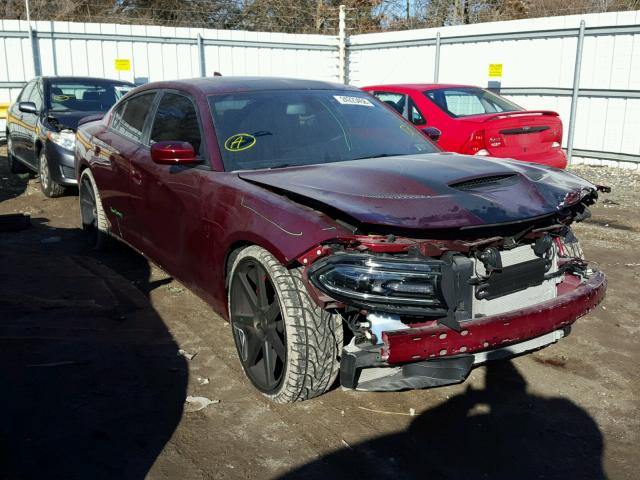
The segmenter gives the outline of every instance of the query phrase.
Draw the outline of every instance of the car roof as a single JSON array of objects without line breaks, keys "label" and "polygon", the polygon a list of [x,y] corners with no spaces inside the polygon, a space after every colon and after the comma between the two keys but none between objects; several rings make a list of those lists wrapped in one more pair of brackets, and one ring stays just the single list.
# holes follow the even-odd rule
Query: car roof
[{"label": "car roof", "polygon": [[383,88],[385,87],[390,88],[398,88],[405,89],[422,91],[439,89],[448,88],[482,88],[482,87],[471,85],[455,84],[433,83],[413,83],[409,84],[386,84],[367,86],[362,88],[368,89]]},{"label": "car roof", "polygon": [[273,77],[241,76],[214,76],[171,81],[150,82],[144,85],[143,89],[154,88],[185,88],[192,91],[196,90],[205,95],[217,93],[243,92],[273,90],[336,90],[361,91],[356,87],[335,83],[322,81]]},{"label": "car roof", "polygon": [[55,80],[56,81],[78,81],[101,82],[113,82],[126,84],[130,85],[134,85],[133,83],[125,80],[113,79],[96,77],[84,76],[42,76],[41,79],[47,81]]}]

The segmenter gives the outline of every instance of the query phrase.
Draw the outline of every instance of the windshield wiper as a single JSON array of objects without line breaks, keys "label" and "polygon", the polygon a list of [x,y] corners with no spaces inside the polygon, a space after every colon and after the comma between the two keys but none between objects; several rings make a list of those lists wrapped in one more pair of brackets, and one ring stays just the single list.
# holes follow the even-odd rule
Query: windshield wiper
[{"label": "windshield wiper", "polygon": [[409,153],[381,153],[383,154],[370,155],[359,157],[352,159],[353,160],[370,159],[386,157],[401,156],[408,155],[412,155]]}]

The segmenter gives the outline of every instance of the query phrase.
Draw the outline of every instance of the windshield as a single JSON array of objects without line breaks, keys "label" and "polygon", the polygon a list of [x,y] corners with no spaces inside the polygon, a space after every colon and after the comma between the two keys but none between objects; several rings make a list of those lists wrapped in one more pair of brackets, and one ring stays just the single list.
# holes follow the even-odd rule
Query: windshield
[{"label": "windshield", "polygon": [[446,113],[453,117],[461,117],[475,115],[516,111],[523,111],[521,107],[489,91],[478,88],[466,88],[447,88],[425,91],[424,95]]},{"label": "windshield", "polygon": [[49,83],[48,108],[53,111],[62,111],[105,112],[123,96],[135,86],[126,83],[102,81],[90,81],[86,80],[80,81],[61,80],[59,81],[53,80]]},{"label": "windshield", "polygon": [[374,98],[363,92],[338,90],[291,90],[232,93],[209,96],[209,102],[226,171],[327,163],[375,157],[435,152],[439,150],[411,125]]}]

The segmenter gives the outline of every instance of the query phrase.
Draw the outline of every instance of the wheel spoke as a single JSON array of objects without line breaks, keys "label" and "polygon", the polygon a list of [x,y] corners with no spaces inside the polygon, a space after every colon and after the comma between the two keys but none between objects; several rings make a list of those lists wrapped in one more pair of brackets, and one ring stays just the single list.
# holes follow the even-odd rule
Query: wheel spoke
[{"label": "wheel spoke", "polygon": [[256,273],[257,281],[256,283],[257,287],[258,299],[257,297],[259,307],[264,308],[268,306],[267,289],[268,276],[266,272],[262,266],[258,265],[256,269]]},{"label": "wheel spoke", "polygon": [[245,326],[249,326],[253,325],[254,315],[242,313],[234,313],[233,315],[233,319],[234,323],[239,324],[243,329]]},{"label": "wheel spoke", "polygon": [[248,366],[254,366],[256,363],[259,354],[263,348],[263,343],[254,333],[245,331],[247,342],[246,348],[247,352],[247,357],[246,362]]},{"label": "wheel spoke", "polygon": [[286,357],[286,352],[285,347],[282,341],[277,333],[275,329],[270,329],[267,334],[267,341],[273,348],[278,357],[284,362]]},{"label": "wheel spoke", "polygon": [[94,206],[94,203],[90,200],[82,197],[81,202],[82,205],[87,207],[92,210]]},{"label": "wheel spoke", "polygon": [[240,283],[245,294],[245,296],[249,304],[249,306],[253,312],[258,312],[258,300],[255,292],[248,281],[247,274],[241,271],[238,276]]},{"label": "wheel spoke", "polygon": [[271,305],[269,305],[266,311],[265,315],[269,322],[275,322],[278,317],[280,313],[280,307],[277,298],[276,298]]},{"label": "wheel spoke", "polygon": [[276,356],[273,351],[272,347],[266,339],[263,344],[263,358],[265,377],[266,383],[269,388],[273,386],[276,382],[275,376]]}]

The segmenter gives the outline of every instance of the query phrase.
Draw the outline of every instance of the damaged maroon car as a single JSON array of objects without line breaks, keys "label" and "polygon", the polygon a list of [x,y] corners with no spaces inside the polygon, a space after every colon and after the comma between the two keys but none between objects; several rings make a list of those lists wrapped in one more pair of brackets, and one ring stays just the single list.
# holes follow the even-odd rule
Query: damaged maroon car
[{"label": "damaged maroon car", "polygon": [[108,234],[130,244],[198,294],[229,321],[243,370],[256,388],[275,402],[299,401],[322,394],[338,379],[345,388],[379,391],[434,387],[463,381],[475,365],[545,347],[568,334],[574,321],[598,305],[606,291],[606,276],[587,264],[570,224],[587,218],[601,188],[570,173],[535,164],[442,153],[429,140],[377,100],[354,88],[320,82],[283,79],[221,77],[147,84],[126,95],[103,119],[80,125],[76,147],[82,223],[90,242],[98,247]]}]

